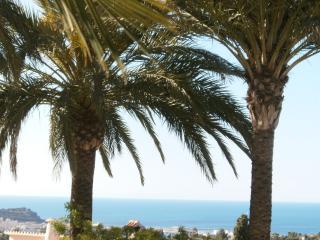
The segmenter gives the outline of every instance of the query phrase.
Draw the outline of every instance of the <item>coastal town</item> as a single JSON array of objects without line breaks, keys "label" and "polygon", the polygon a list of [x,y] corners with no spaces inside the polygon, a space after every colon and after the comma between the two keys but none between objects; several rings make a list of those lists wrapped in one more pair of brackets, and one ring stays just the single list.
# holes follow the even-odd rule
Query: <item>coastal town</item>
[{"label": "coastal town", "polygon": [[[57,220],[50,219],[44,220],[39,217],[38,214],[27,208],[15,208],[13,209],[0,209],[0,240],[54,240],[65,239],[64,236],[68,230],[68,225],[65,229],[66,232],[59,232],[59,229],[62,223]],[[104,229],[111,232],[117,230],[124,238],[120,239],[135,239],[136,234],[143,232],[152,233],[159,233],[163,238],[160,239],[184,240],[199,240],[203,239],[218,240],[231,240],[235,239],[235,234],[231,231],[221,229],[219,230],[207,229],[187,228],[183,227],[149,228],[145,227],[139,220],[129,220],[127,224],[122,227],[104,226],[100,224],[94,224],[92,229]],[[320,234],[308,234],[288,233],[288,236],[282,236],[278,234],[273,234],[270,240],[320,240]],[[114,240],[119,238],[107,238],[107,240]],[[157,240],[161,238],[155,237],[151,239]],[[54,224],[59,222],[59,226]]]},{"label": "coastal town", "polygon": [[38,214],[29,209],[25,208],[11,208],[9,209],[0,209],[0,230],[1,232],[8,231],[13,231],[36,232],[41,232],[45,231],[46,225],[45,221],[38,216]]}]

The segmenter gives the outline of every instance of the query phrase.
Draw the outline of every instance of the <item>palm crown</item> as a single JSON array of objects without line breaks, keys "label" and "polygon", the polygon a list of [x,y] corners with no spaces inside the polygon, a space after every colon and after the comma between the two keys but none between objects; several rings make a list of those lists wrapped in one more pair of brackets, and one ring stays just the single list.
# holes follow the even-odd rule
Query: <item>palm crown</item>
[{"label": "palm crown", "polygon": [[[51,135],[50,140],[52,153],[57,165],[61,166],[61,161],[68,157],[72,171],[74,164],[72,160],[74,150],[72,144],[78,139],[76,135],[87,130],[88,136],[79,134],[84,139],[81,145],[85,148],[99,149],[106,168],[110,176],[109,159],[114,153],[121,150],[121,143],[125,144],[135,160],[143,181],[140,161],[128,129],[121,115],[121,111],[125,110],[137,119],[151,136],[163,160],[164,158],[161,147],[153,128],[153,114],[163,119],[170,129],[182,139],[191,151],[209,180],[214,180],[215,176],[209,152],[207,148],[205,132],[213,136],[217,141],[232,166],[232,158],[222,136],[229,138],[245,151],[248,151],[241,140],[226,128],[225,123],[246,135],[245,129],[248,125],[246,118],[242,117],[241,107],[236,104],[219,84],[203,72],[197,71],[191,61],[182,60],[184,52],[177,47],[168,59],[165,46],[160,52],[158,46],[153,48],[153,58],[146,54],[142,56],[131,40],[127,39],[127,47],[122,46],[126,35],[117,34],[122,41],[118,49],[123,49],[123,62],[128,63],[128,69],[124,78],[121,69],[115,62],[111,56],[106,61],[109,68],[109,73],[104,72],[97,62],[87,62],[81,50],[74,51],[74,45],[64,40],[64,36],[56,32],[56,39],[48,48],[39,50],[42,54],[41,59],[26,64],[22,75],[19,81],[3,80],[1,87],[1,116],[3,120],[1,135],[1,150],[11,139],[11,158],[13,172],[16,161],[16,144],[21,124],[32,109],[42,104],[50,105],[51,111]],[[220,74],[229,71],[235,71],[222,60],[217,57],[221,68]],[[185,64],[183,69],[177,64],[179,59]]]},{"label": "palm crown", "polygon": [[190,15],[184,15],[188,20],[193,31],[206,35],[215,39],[220,42],[229,49],[246,71],[248,78],[254,79],[256,74],[261,74],[267,70],[271,73],[274,78],[281,79],[285,78],[291,69],[303,60],[312,56],[318,52],[319,40],[319,22],[320,10],[319,1],[293,1],[289,0],[273,1],[266,0],[254,1],[237,0],[237,1],[178,1],[173,1]]}]

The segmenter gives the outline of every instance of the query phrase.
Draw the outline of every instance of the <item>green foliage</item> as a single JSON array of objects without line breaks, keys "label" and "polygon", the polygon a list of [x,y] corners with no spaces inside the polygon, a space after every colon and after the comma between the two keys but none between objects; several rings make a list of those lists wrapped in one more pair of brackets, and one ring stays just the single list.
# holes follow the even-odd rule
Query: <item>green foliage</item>
[{"label": "green foliage", "polygon": [[166,239],[162,232],[158,230],[150,229],[144,229],[146,230],[138,231],[135,235],[135,240],[164,240]]},{"label": "green foliage", "polygon": [[[219,230],[215,236],[204,236],[196,233],[194,230],[193,233],[189,232],[183,227],[179,227],[177,234],[169,236],[164,235],[163,231],[151,228],[134,228],[126,226],[122,227],[114,227],[106,228],[100,224],[94,227],[88,220],[85,225],[84,230],[77,238],[77,240],[126,240],[130,239],[135,240],[229,240],[228,236],[224,230]],[[68,220],[64,219],[62,220],[57,220],[54,224],[55,230],[60,234],[65,236],[60,240],[71,240],[68,236],[69,233]],[[272,234],[271,240],[300,240],[303,235],[293,232],[289,232],[287,236],[281,236],[277,233]],[[246,215],[242,215],[237,221],[238,225],[234,229],[242,229],[242,230],[247,228],[247,221],[248,219]],[[235,236],[234,236],[233,240],[248,240],[248,238],[244,238],[242,234],[247,234],[246,229],[244,232],[240,231],[240,235],[234,232]],[[320,240],[320,234],[316,235],[305,235],[305,239],[310,240]],[[3,239],[2,239],[0,234],[0,240],[4,240],[8,240],[7,236],[2,235]]]},{"label": "green foliage", "polygon": [[[176,235],[169,237],[165,236],[162,231],[151,228],[145,229],[141,229],[134,231],[128,232],[128,228],[126,227],[121,228],[117,227],[105,228],[101,225],[89,228],[88,228],[81,234],[78,236],[77,240],[126,240],[130,239],[135,240],[226,240],[220,237],[225,235],[220,235],[216,238],[212,237],[206,237],[198,235],[193,236],[189,236],[186,230],[181,227]],[[62,240],[70,240],[69,236],[65,236]]]},{"label": "green foliage", "polygon": [[249,221],[247,215],[241,215],[237,220],[236,227],[235,225],[234,232],[234,240],[249,240]]},{"label": "green foliage", "polygon": [[112,227],[109,229],[104,231],[103,234],[105,237],[105,239],[124,239],[125,237],[123,229],[118,227]]},{"label": "green foliage", "polygon": [[124,29],[124,33],[130,38],[142,44],[138,37],[141,31],[145,31],[145,28],[155,23],[164,25],[171,28],[174,24],[164,14],[169,10],[163,2],[155,0],[148,0],[144,1],[134,0],[124,0],[117,2],[113,0],[64,0],[60,1],[38,0],[38,4],[44,9],[46,15],[54,15],[61,20],[61,24],[69,38],[77,37],[81,48],[88,59],[87,60],[99,62],[105,66],[101,60],[105,55],[105,48],[112,52],[113,57],[122,65],[119,60],[119,50],[114,42],[114,38],[110,32],[112,32],[114,23]]},{"label": "green foliage", "polygon": [[9,236],[3,233],[0,233],[0,240],[9,240]]},{"label": "green foliage", "polygon": [[[114,227],[106,228],[102,225],[93,226],[91,222],[87,221],[83,225],[83,229],[82,233],[77,236],[76,240],[126,240],[130,239],[137,240],[198,240],[226,240],[223,237],[225,232],[221,230],[219,234],[218,232],[217,238],[206,237],[196,234],[192,235],[190,232],[189,234],[183,226],[178,229],[178,233],[173,236],[166,237],[161,229],[159,230],[151,228],[146,229],[142,227],[137,227],[125,226],[121,228],[119,227]],[[67,210],[70,212],[66,219],[58,220],[54,222],[54,226],[56,231],[62,236],[62,240],[70,240],[69,235],[70,233],[68,227],[70,220],[72,219],[71,215],[75,213],[70,210],[70,205],[66,203]],[[72,218],[78,222],[82,219],[76,219],[80,216],[76,215]]]},{"label": "green foliage", "polygon": [[[9,144],[12,169],[14,173],[17,160],[16,156],[18,145],[18,139],[22,124],[32,110],[42,105],[50,106],[50,145],[57,172],[61,168],[64,162],[69,161],[71,172],[77,161],[74,155],[75,135],[79,133],[74,123],[90,117],[92,122],[99,125],[100,132],[94,138],[99,140],[94,147],[98,148],[107,172],[112,177],[110,160],[116,153],[121,152],[123,146],[127,147],[138,169],[142,183],[144,182],[141,161],[128,126],[123,117],[123,112],[127,112],[140,123],[153,140],[163,162],[164,155],[154,127],[154,117],[160,118],[167,126],[184,144],[190,151],[206,177],[211,182],[216,179],[206,134],[211,135],[218,144],[235,172],[233,158],[224,139],[230,139],[248,154],[248,149],[242,140],[236,133],[241,133],[245,138],[250,135],[250,123],[243,113],[243,109],[217,81],[203,70],[192,67],[194,62],[188,60],[185,51],[176,52],[169,57],[170,51],[161,45],[156,38],[164,40],[161,36],[154,36],[151,42],[148,31],[139,36],[145,42],[153,54],[142,53],[138,46],[114,20],[110,19],[105,23],[123,64],[128,69],[125,73],[118,67],[109,49],[105,50],[105,63],[110,71],[105,71],[98,62],[88,62],[79,45],[79,39],[73,38],[63,32],[59,25],[55,25],[54,16],[43,16],[44,24],[51,24],[52,29],[47,30],[43,33],[40,28],[38,34],[39,39],[55,36],[55,38],[48,40],[46,44],[37,47],[43,58],[24,62],[23,72],[18,82],[9,77],[2,80],[0,88],[0,115],[1,121],[0,144],[0,153]],[[233,71],[229,65],[217,57],[216,64]]]},{"label": "green foliage", "polygon": [[189,238],[189,236],[187,232],[184,228],[185,227],[179,227],[178,231],[178,235],[177,233],[174,237],[175,240],[188,240]]},{"label": "green foliage", "polygon": [[66,234],[67,230],[67,228],[66,224],[60,221],[54,221],[53,224],[53,226],[57,233],[60,235]]},{"label": "green foliage", "polygon": [[284,79],[295,66],[306,59],[314,55],[319,53],[319,30],[320,4],[318,0],[308,0],[294,1],[282,0],[276,1],[272,0],[252,1],[243,0],[231,1],[219,0],[215,1],[207,0],[200,1],[186,0],[171,0],[179,6],[179,10],[184,12],[183,16],[187,16],[185,24],[187,29],[195,32],[201,36],[205,35],[220,42],[227,47],[236,58],[246,71],[247,80],[255,78],[255,74],[269,71],[272,76],[277,79]]},{"label": "green foliage", "polygon": [[9,0],[1,0],[0,9],[0,33],[1,31],[0,40],[0,73],[6,77],[10,77],[18,79],[22,70],[23,70],[24,63],[27,57],[35,57],[37,54],[37,46],[43,41],[38,36],[39,29],[41,28],[37,18],[35,18],[34,14],[24,9],[17,1]]}]

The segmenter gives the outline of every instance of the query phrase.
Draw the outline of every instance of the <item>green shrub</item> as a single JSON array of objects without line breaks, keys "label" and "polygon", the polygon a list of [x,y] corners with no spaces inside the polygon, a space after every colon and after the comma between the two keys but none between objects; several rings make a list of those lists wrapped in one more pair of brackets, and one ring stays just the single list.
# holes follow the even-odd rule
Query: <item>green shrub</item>
[{"label": "green shrub", "polygon": [[137,240],[166,240],[166,239],[162,231],[155,230],[151,228],[149,229],[141,230],[136,233],[134,239]]},{"label": "green shrub", "polygon": [[249,238],[249,226],[248,221],[249,223],[248,217],[245,215],[241,215],[237,220],[236,227],[235,225],[234,232],[234,240],[248,240]]},{"label": "green shrub", "polygon": [[175,235],[173,239],[176,240],[189,240],[189,237],[187,232],[184,227],[179,227],[178,232],[179,233]]}]

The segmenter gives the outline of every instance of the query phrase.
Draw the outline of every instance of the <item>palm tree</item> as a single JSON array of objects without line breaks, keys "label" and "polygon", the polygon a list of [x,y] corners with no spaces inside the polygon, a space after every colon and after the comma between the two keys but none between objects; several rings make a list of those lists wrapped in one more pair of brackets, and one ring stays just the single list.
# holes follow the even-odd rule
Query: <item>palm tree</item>
[{"label": "palm tree", "polygon": [[[234,55],[245,71],[245,80],[248,85],[247,104],[250,113],[253,129],[253,135],[251,143],[252,159],[252,178],[250,216],[250,240],[270,240],[270,233],[272,198],[272,167],[274,136],[275,130],[278,124],[282,106],[284,89],[288,79],[289,72],[298,64],[319,52],[319,28],[320,2],[315,0],[281,0],[277,1],[269,0],[219,0],[183,1],[174,1],[180,7],[177,11],[180,15],[180,19],[184,18],[187,23],[188,30],[216,40],[222,44]],[[204,66],[207,66],[207,58]]]},{"label": "palm tree", "polygon": [[[198,164],[209,181],[216,180],[211,157],[206,140],[206,134],[211,134],[234,169],[233,159],[224,140],[224,136],[232,141],[248,153],[248,150],[241,140],[233,131],[248,135],[250,125],[237,102],[216,82],[205,71],[195,68],[191,62],[185,62],[185,72],[175,65],[174,59],[155,47],[152,55],[140,51],[139,45],[128,35],[126,30],[114,22],[112,18],[105,19],[106,29],[111,40],[126,71],[121,68],[112,54],[111,48],[105,51],[104,62],[105,70],[96,59],[88,60],[80,45],[79,38],[66,34],[58,27],[60,22],[54,17],[44,15],[42,22],[51,23],[51,28],[45,28],[45,36],[55,36],[44,44],[36,46],[40,55],[36,58],[32,58],[25,61],[19,78],[4,76],[0,85],[0,153],[9,143],[11,165],[14,172],[16,167],[17,140],[20,132],[22,122],[26,120],[29,112],[42,105],[50,106],[50,143],[53,159],[58,170],[66,160],[69,164],[72,175],[71,206],[81,221],[71,219],[72,239],[84,230],[83,221],[92,219],[92,191],[96,152],[99,151],[107,172],[111,177],[110,159],[125,146],[131,154],[140,174],[141,182],[144,182],[140,159],[126,123],[122,116],[124,110],[139,121],[151,137],[163,160],[164,158],[160,143],[154,130],[153,116],[157,116],[165,122],[170,130],[177,135],[190,151]],[[238,71],[217,57],[217,64],[220,74]],[[147,40],[149,35],[142,34],[141,39]],[[176,52],[177,60],[181,53]],[[146,42],[150,46],[154,41]]]}]

